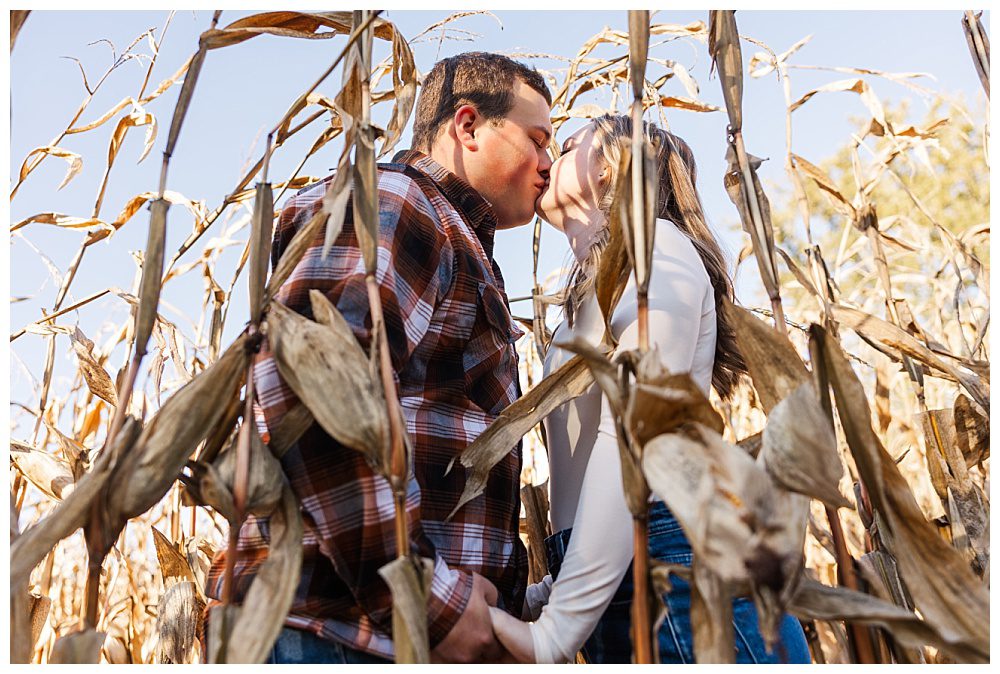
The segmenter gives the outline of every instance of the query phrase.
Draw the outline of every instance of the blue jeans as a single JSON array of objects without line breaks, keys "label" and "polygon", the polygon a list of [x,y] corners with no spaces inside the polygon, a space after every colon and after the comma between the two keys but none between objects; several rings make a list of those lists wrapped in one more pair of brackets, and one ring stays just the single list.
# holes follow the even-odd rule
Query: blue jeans
[{"label": "blue jeans", "polygon": [[[758,626],[756,607],[750,598],[738,597],[733,599],[733,618],[737,663],[810,663],[811,659],[803,630],[797,619],[786,613],[780,624],[779,641],[773,652],[768,652]],[[632,654],[630,631],[633,590],[633,572],[631,564],[608,608],[582,648],[585,659],[591,663],[630,663]],[[659,661],[664,664],[694,663],[693,634],[690,619],[691,595],[689,583],[672,575],[671,591],[663,596],[668,612],[658,632]],[[691,548],[678,522],[661,501],[650,506],[648,527],[650,556],[668,563],[690,566],[692,558]],[[565,529],[547,538],[545,543],[550,573],[556,579],[569,542],[572,529]]]},{"label": "blue jeans", "polygon": [[393,662],[368,653],[348,647],[335,641],[324,639],[311,632],[284,627],[278,637],[266,662],[268,664],[293,664],[316,663],[343,664],[390,664]]}]

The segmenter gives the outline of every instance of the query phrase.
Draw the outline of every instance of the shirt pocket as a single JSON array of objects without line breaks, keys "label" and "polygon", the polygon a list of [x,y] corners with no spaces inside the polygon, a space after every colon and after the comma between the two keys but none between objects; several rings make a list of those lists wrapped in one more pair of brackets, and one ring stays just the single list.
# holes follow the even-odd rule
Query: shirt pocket
[{"label": "shirt pocket", "polygon": [[471,402],[489,414],[494,415],[498,414],[517,397],[517,357],[514,343],[524,333],[515,326],[504,297],[500,290],[488,282],[478,282],[476,318],[463,358],[466,392]]}]

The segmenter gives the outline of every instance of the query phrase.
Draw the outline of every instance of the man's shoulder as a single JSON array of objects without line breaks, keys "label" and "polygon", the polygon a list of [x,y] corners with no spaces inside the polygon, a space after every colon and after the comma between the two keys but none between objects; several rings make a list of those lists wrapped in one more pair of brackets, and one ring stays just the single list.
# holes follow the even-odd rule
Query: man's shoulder
[{"label": "man's shoulder", "polygon": [[[430,205],[430,199],[438,191],[430,177],[418,169],[407,163],[377,163],[379,178],[378,187],[381,198],[389,195],[404,198],[415,199]],[[336,171],[329,175],[296,191],[287,201],[285,205],[300,207],[321,200],[336,175]]]}]

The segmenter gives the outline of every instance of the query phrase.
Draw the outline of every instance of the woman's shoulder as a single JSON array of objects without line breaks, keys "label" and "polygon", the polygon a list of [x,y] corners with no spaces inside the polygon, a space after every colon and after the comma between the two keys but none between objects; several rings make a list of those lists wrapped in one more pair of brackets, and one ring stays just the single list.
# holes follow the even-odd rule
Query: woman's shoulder
[{"label": "woman's shoulder", "polygon": [[[692,239],[670,220],[658,218],[654,241],[653,264],[653,278],[650,284],[669,285],[682,282],[704,288],[711,287],[711,281],[702,259]],[[667,276],[657,283],[656,275]]]}]

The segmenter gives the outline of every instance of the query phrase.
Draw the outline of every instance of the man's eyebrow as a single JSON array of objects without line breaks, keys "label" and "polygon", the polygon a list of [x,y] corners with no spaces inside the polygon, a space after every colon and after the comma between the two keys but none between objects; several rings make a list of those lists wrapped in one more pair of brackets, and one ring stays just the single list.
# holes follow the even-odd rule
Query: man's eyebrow
[{"label": "man's eyebrow", "polygon": [[540,125],[536,125],[531,128],[542,133],[544,137],[544,143],[548,143],[552,138],[552,134],[550,130]]}]

